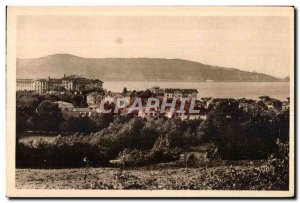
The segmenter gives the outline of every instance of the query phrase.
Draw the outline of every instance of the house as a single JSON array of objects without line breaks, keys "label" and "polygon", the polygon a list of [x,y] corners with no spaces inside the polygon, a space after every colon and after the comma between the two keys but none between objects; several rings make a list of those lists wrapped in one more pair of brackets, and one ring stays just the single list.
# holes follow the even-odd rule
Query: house
[{"label": "house", "polygon": [[192,120],[203,118],[207,117],[199,114],[194,114],[196,113],[193,114],[189,114],[187,115],[187,119]]},{"label": "house", "polygon": [[104,95],[97,92],[92,92],[88,94],[87,93],[86,100],[87,98],[87,103],[89,106],[97,104],[100,104],[103,99],[104,99]]},{"label": "house", "polygon": [[205,120],[207,120],[207,115],[200,115],[200,119]]},{"label": "house", "polygon": [[289,110],[290,106],[290,105],[288,101],[284,101],[282,104],[282,110]]},{"label": "house", "polygon": [[76,108],[73,110],[75,116],[76,115],[80,115],[78,116],[83,117],[87,116],[89,117],[93,115],[97,115],[98,113],[95,109],[91,108]]},{"label": "house", "polygon": [[178,118],[182,120],[184,120],[188,119],[188,115],[187,114],[182,112],[178,112],[177,110],[173,110],[172,112],[171,108],[169,108],[165,110],[164,115],[165,117],[170,118]]},{"label": "house", "polygon": [[270,109],[281,109],[282,107],[282,103],[281,101],[276,99],[270,98],[266,103],[267,108]]},{"label": "house", "polygon": [[33,85],[32,85],[34,80],[30,79],[18,79],[16,80],[17,84],[17,91],[26,91],[24,90],[30,91],[35,89],[33,89]]},{"label": "house", "polygon": [[173,118],[174,112],[174,111],[169,110],[171,109],[166,109],[164,113],[164,116],[168,118]]},{"label": "house", "polygon": [[81,75],[72,75],[66,76],[64,73],[64,77],[60,80],[62,80],[62,85],[68,90],[80,91],[81,90],[91,88],[102,88],[102,86],[103,82],[101,80],[97,79],[90,79],[86,78]]},{"label": "house", "polygon": [[49,90],[53,90],[59,87],[62,87],[62,80],[60,79],[51,78],[49,75],[47,80],[48,82],[48,88]]},{"label": "house", "polygon": [[196,100],[198,92],[197,89],[187,89],[171,88],[166,88],[164,91],[164,97],[169,99],[170,98],[175,98],[179,100],[182,100],[182,98],[187,98],[187,100],[192,100],[194,97]]},{"label": "house", "polygon": [[169,108],[165,113],[164,116],[168,118],[177,118],[183,120],[192,120],[199,119],[206,120],[207,118],[207,116],[206,115],[202,115],[198,113],[190,113],[176,112],[178,111],[171,112]]},{"label": "house", "polygon": [[60,101],[56,101],[58,102],[53,102],[59,105],[57,106],[63,111],[73,111],[74,109],[74,105],[71,103]]},{"label": "house", "polygon": [[289,110],[290,106],[290,97],[287,97],[287,101],[283,101],[282,104],[282,110]]},{"label": "house", "polygon": [[45,79],[37,79],[39,80],[35,80],[32,85],[32,89],[36,92],[42,94],[47,92],[45,91],[47,91],[49,87],[48,84],[49,84],[47,80]]},{"label": "house", "polygon": [[106,101],[104,102],[112,103],[116,103],[118,99],[118,98],[122,98],[121,103],[120,101],[120,105],[121,105],[125,104],[122,102],[123,99],[127,107],[131,102],[131,93],[121,94],[123,93],[115,92],[108,92],[105,96],[104,100]]},{"label": "house", "polygon": [[267,109],[271,110],[275,108],[273,104],[271,103],[267,103]]},{"label": "house", "polygon": [[164,89],[162,89],[158,86],[154,86],[149,89],[152,93],[157,95],[162,94],[164,93]]},{"label": "house", "polygon": [[142,117],[143,118],[148,117],[146,118],[153,117],[158,117],[160,114],[160,108],[152,109],[149,110],[149,112],[145,110],[147,110],[147,108],[146,107],[142,107],[142,111],[138,111],[138,117]]},{"label": "house", "polygon": [[87,108],[89,108],[93,111],[91,112],[101,113],[100,104],[93,104],[95,105],[91,105]]}]

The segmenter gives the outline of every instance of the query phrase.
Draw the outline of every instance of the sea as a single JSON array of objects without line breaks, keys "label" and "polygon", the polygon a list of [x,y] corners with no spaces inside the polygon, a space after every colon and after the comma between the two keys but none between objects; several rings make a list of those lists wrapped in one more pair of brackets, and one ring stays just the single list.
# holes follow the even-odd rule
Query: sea
[{"label": "sea", "polygon": [[128,90],[145,90],[150,88],[154,86],[158,86],[161,88],[181,88],[198,89],[198,98],[206,97],[221,98],[233,98],[237,99],[242,98],[253,99],[257,100],[259,96],[269,96],[283,101],[290,96],[290,82],[168,82],[146,81],[104,81],[103,87],[109,91],[116,92],[122,92],[125,86]]}]

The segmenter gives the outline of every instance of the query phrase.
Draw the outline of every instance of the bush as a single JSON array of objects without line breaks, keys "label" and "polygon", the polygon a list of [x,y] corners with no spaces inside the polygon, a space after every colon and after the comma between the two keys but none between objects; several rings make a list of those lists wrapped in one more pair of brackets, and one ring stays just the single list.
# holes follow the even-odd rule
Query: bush
[{"label": "bush", "polygon": [[133,150],[126,148],[128,149],[124,149],[119,155],[119,159],[121,160],[123,166],[131,167],[135,167],[149,165],[150,163],[149,155],[149,151],[133,149]]},{"label": "bush", "polygon": [[174,161],[179,159],[182,152],[183,151],[176,147],[175,148],[171,148],[168,138],[165,138],[159,137],[153,147],[150,152],[150,157],[153,163],[160,163]]},{"label": "bush", "polygon": [[220,160],[221,158],[220,154],[219,153],[218,148],[217,146],[213,144],[214,145],[210,145],[207,149],[207,158],[210,160]]},{"label": "bush", "polygon": [[289,129],[289,111],[277,114],[275,111],[261,109],[255,106],[252,110],[246,111],[238,107],[237,101],[222,102],[209,113],[207,120],[201,124],[197,133],[200,140],[207,142],[214,142],[218,149],[219,154],[222,159],[234,160],[251,159],[265,159],[272,153],[276,152],[276,139],[279,138],[287,139],[289,135],[288,131]]},{"label": "bush", "polygon": [[289,142],[278,139],[276,143],[277,145],[277,150],[275,154],[271,155],[268,159],[268,165],[272,166],[273,170],[270,175],[274,176],[274,174],[276,174],[274,178],[276,178],[276,183],[275,181],[276,186],[275,189],[279,189],[288,190],[289,184]]},{"label": "bush", "polygon": [[59,130],[59,126],[63,119],[62,113],[60,108],[59,108],[57,103],[54,103],[48,100],[44,100],[37,106],[36,113],[33,120],[35,129],[37,130],[52,131],[57,131]]},{"label": "bush", "polygon": [[[117,158],[121,151],[128,155],[128,164],[135,166],[151,163],[170,162],[178,159],[182,151],[206,142],[214,143],[214,147],[208,153],[208,158],[213,159],[242,160],[240,159],[265,159],[271,154],[276,152],[276,138],[279,137],[286,141],[288,136],[287,131],[288,121],[288,111],[278,115],[267,111],[257,112],[246,112],[238,108],[236,103],[227,108],[229,104],[225,103],[220,106],[213,109],[208,116],[207,120],[203,122],[201,120],[183,121],[179,119],[151,118],[145,119],[131,115],[123,116],[116,116],[110,115],[107,117],[103,116],[90,118],[71,118],[63,123],[59,128],[64,131],[76,131],[85,133],[87,134],[76,134],[58,138],[53,144],[41,143],[37,146],[25,146],[17,144],[18,166],[38,167],[42,166],[49,167],[62,167],[71,166],[78,167],[86,165],[82,161],[84,157],[88,157],[91,165],[95,166],[107,164],[107,160]],[[44,100],[38,107],[38,113],[40,117],[48,118],[47,122],[51,121],[55,118],[60,118],[61,113],[57,106],[53,105],[50,101]],[[55,158],[62,156],[63,164]],[[132,157],[137,159],[135,163]],[[94,133],[89,133],[93,131],[99,131]],[[105,122],[108,118],[110,122]],[[28,124],[33,121],[28,120]],[[129,149],[128,153],[125,149]],[[37,163],[34,163],[36,158]]]},{"label": "bush", "polygon": [[56,144],[47,143],[41,140],[40,142],[34,145],[25,145],[21,143],[17,144],[16,159],[16,167],[19,168],[70,168],[91,166],[95,167],[108,165],[108,159],[106,153],[97,146],[89,144],[90,143],[80,142],[66,143],[60,142],[54,143]]},{"label": "bush", "polygon": [[59,127],[61,131],[66,132],[79,132],[86,133],[95,132],[97,129],[97,123],[89,118],[90,117],[70,117],[69,119],[61,123],[60,127]]},{"label": "bush", "polygon": [[289,151],[289,147],[288,142],[283,142],[278,139],[277,143],[277,149],[275,154],[270,155],[263,165],[257,168],[248,169],[241,171],[236,168],[232,167],[229,168],[230,173],[223,173],[222,177],[215,181],[211,189],[220,189],[245,190],[289,190],[289,157],[288,155]]},{"label": "bush", "polygon": [[[21,144],[17,146],[18,162],[18,167],[52,167],[56,168],[63,167],[76,167],[85,166],[82,162],[83,158],[89,156],[92,166],[105,165],[106,160],[114,159],[125,149],[134,150],[128,154],[136,158],[136,162],[127,159],[128,164],[133,166],[144,165],[150,163],[168,162],[178,160],[181,152],[180,148],[186,148],[193,145],[198,144],[196,134],[191,132],[191,128],[195,128],[195,123],[191,125],[180,120],[152,119],[146,120],[138,117],[130,118],[118,116],[114,120],[108,127],[96,133],[84,134],[76,134],[65,136],[59,136],[52,144],[41,143],[36,146],[22,146]],[[65,127],[72,128],[74,131],[89,132],[85,127],[92,128],[85,123],[90,121],[94,125],[95,121],[88,118],[75,118],[65,122],[60,126],[63,131]],[[101,159],[101,164],[96,161]],[[61,159],[56,160],[57,157],[61,157]],[[33,163],[36,159],[37,163]]]}]

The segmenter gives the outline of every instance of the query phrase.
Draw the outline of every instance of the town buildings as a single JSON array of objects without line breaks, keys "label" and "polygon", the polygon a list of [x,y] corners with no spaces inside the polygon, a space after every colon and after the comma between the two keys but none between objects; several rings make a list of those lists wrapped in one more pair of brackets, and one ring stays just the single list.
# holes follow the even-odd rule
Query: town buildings
[{"label": "town buildings", "polygon": [[87,104],[90,106],[98,104],[100,104],[102,100],[103,100],[105,96],[102,94],[98,92],[92,92],[88,94],[87,93],[86,99],[87,97]]},{"label": "town buildings", "polygon": [[17,79],[17,91],[26,91],[24,90],[30,91],[34,91],[38,93],[45,93],[49,88],[49,82],[45,79],[31,80],[33,79]]},{"label": "town buildings", "polygon": [[287,101],[283,101],[282,104],[282,110],[289,110],[290,106],[290,97],[287,97]]},{"label": "town buildings", "polygon": [[[195,99],[194,108],[196,110],[200,110],[200,113],[190,113],[172,112],[168,110],[162,113],[157,109],[150,112],[137,112],[137,116],[145,118],[150,117],[155,117],[164,116],[168,118],[179,118],[183,120],[188,119],[201,119],[205,120],[207,118],[207,114],[211,109],[215,109],[218,105],[226,103],[230,105],[233,104],[237,104],[239,108],[247,112],[250,112],[257,109],[277,111],[285,110],[289,110],[289,97],[285,102],[266,96],[261,96],[259,101],[244,98],[236,100],[232,98],[214,98],[209,97],[197,99],[198,89],[165,88],[161,88],[156,86],[144,91],[123,91],[123,93],[117,92],[113,92],[102,90],[103,81],[96,79],[89,79],[79,75],[63,75],[65,76],[59,79],[54,78],[40,79],[35,80],[29,79],[17,79],[17,90],[20,91],[25,90],[34,91],[41,94],[46,93],[52,93],[58,95],[59,100],[64,100],[56,102],[66,116],[89,116],[97,114],[101,114],[100,107],[101,102],[104,101],[109,104],[113,103],[116,104],[119,98],[121,107],[120,110],[121,114],[126,114],[125,108],[126,110],[136,99],[140,99],[144,110],[146,106],[146,102],[148,98],[155,98],[159,100],[159,108],[162,104],[162,101],[167,98],[168,102],[172,99],[176,98],[176,109],[179,109],[180,105],[185,97],[187,106],[184,107],[185,111],[193,99]],[[80,95],[82,98],[79,103],[75,101]],[[81,91],[89,89],[89,91],[83,92]],[[101,92],[98,88],[102,89]]]},{"label": "town buildings", "polygon": [[282,110],[289,110],[290,106],[290,105],[288,101],[284,101],[282,104]]},{"label": "town buildings", "polygon": [[63,111],[73,111],[75,108],[73,104],[71,103],[60,101],[56,101],[58,102],[53,102],[57,104],[59,108]]},{"label": "town buildings", "polygon": [[157,95],[165,93],[163,92],[165,91],[158,86],[152,86],[154,87],[150,88],[150,91],[155,94]]},{"label": "town buildings", "polygon": [[40,80],[35,80],[32,85],[33,85],[33,90],[38,93],[45,93],[49,88],[49,81],[48,81],[44,79],[38,79]]},{"label": "town buildings", "polygon": [[120,102],[122,106],[123,105],[123,101],[125,105],[129,105],[131,103],[132,99],[132,97],[131,97],[129,92],[128,92],[125,94],[117,92],[108,92],[105,96],[105,101],[109,103],[116,103],[118,98],[119,100],[120,98]]},{"label": "town buildings", "polygon": [[191,89],[173,88],[166,88],[164,89],[159,87],[159,86],[155,86],[149,89],[153,94],[159,95],[163,95],[164,97],[169,99],[174,98],[181,100],[183,99],[181,98],[185,98],[189,101],[193,99],[197,99],[197,95],[198,93],[197,89]]},{"label": "town buildings", "polygon": [[62,83],[62,86],[66,88],[65,89],[69,90],[80,91],[89,88],[89,89],[94,88],[102,88],[102,86],[103,82],[101,80],[97,79],[89,79],[84,77],[80,75],[68,75],[70,76],[63,75],[65,76],[61,79]]},{"label": "town buildings", "polygon": [[193,99],[197,99],[197,95],[198,93],[197,89],[187,89],[171,88],[167,88],[165,89],[164,90],[164,97],[169,98],[175,98],[181,100],[183,99],[181,98],[185,98],[189,101]]},{"label": "town buildings", "polygon": [[62,86],[63,87],[67,90],[80,91],[85,89],[98,88],[102,88],[103,83],[101,80],[97,79],[89,79],[79,75],[70,75],[68,76],[64,75],[64,77],[59,79],[53,78],[48,77],[47,79],[39,79],[35,80],[29,79],[17,79],[17,91],[23,91],[25,90],[30,91],[34,91],[41,94],[45,93],[49,90],[53,90],[56,87]]}]

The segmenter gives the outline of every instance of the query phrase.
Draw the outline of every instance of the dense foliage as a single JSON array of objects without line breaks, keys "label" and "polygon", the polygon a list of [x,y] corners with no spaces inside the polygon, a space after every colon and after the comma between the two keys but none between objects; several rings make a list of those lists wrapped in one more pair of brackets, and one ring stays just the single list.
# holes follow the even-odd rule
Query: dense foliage
[{"label": "dense foliage", "polygon": [[[277,152],[270,156],[267,160],[251,161],[218,161],[213,166],[189,168],[181,167],[169,167],[165,164],[161,164],[145,168],[126,169],[112,168],[93,168],[89,167],[78,169],[43,170],[19,169],[16,170],[16,182],[34,189],[135,189],[139,189],[155,190],[160,189],[171,190],[282,190],[288,190],[289,184],[288,177],[288,152],[289,150],[287,142],[277,141]],[[122,153],[126,164],[137,164],[137,166],[147,160],[147,156],[148,152],[141,150],[126,150]],[[135,159],[130,159],[131,155]]]},{"label": "dense foliage", "polygon": [[289,136],[289,112],[286,111],[279,113],[272,111],[256,109],[247,112],[239,108],[237,100],[230,102],[222,103],[212,110],[211,110],[206,121],[201,124],[199,131],[202,135],[204,140],[214,142],[218,149],[219,155],[224,159],[238,160],[243,159],[261,159],[266,157],[275,150],[276,146],[275,142],[277,138],[284,140],[288,140]]},{"label": "dense foliage", "polygon": [[[210,160],[250,160],[267,159],[270,166],[274,166],[272,170],[261,173],[260,177],[273,178],[271,182],[277,181],[281,188],[288,182],[288,155],[286,150],[288,146],[279,147],[278,139],[288,143],[289,131],[289,111],[279,111],[268,110],[258,105],[247,111],[240,107],[238,100],[228,100],[209,107],[209,112],[205,121],[200,119],[190,120],[170,119],[162,117],[156,118],[144,118],[136,117],[132,114],[123,115],[105,114],[88,117],[76,117],[64,118],[57,104],[53,103],[57,99],[55,95],[39,95],[33,92],[19,92],[17,96],[17,135],[26,130],[38,130],[64,132],[63,136],[57,136],[53,142],[40,141],[36,143],[24,144],[17,140],[16,163],[17,168],[58,168],[95,166],[107,166],[112,164],[108,160],[118,160],[122,167],[138,167],[151,164],[169,162],[179,160],[181,155],[190,151],[191,147],[209,144],[213,147],[207,148],[206,157]],[[257,187],[257,183],[250,182],[258,175],[252,171],[247,172],[237,171],[228,175],[224,174],[222,184],[231,185],[229,181],[235,178],[253,184]],[[229,186],[239,189],[245,186]],[[68,94],[61,97],[69,97]],[[80,103],[80,100],[72,100]],[[279,188],[274,186],[269,188]],[[199,160],[191,160],[195,162]]]}]

